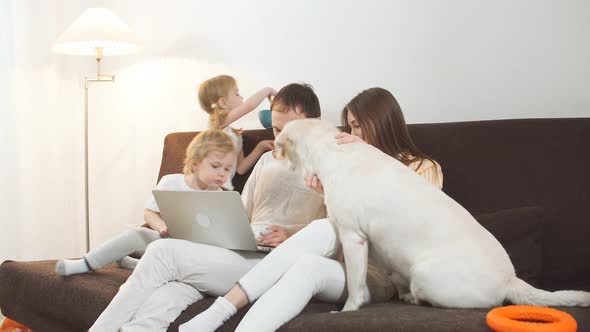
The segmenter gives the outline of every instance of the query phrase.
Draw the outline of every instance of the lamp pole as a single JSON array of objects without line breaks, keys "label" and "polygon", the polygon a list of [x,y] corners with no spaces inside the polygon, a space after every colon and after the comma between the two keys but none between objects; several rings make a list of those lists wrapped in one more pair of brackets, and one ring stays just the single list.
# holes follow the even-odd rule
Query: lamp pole
[{"label": "lamp pole", "polygon": [[85,237],[86,253],[90,252],[90,229],[89,206],[89,172],[88,167],[89,163],[88,142],[88,101],[89,87],[90,83],[99,82],[115,82],[115,76],[111,75],[101,74],[101,63],[103,55],[103,47],[95,47],[95,55],[97,63],[97,78],[91,78],[85,77],[85,89],[84,112],[84,124],[85,134],[84,143],[85,165],[84,173],[85,177]]},{"label": "lamp pole", "polygon": [[84,88],[84,182],[85,208],[85,240],[86,252],[90,251],[89,180],[89,170],[88,125],[89,87],[91,83],[114,82],[116,76],[101,74],[101,62],[104,55],[122,55],[135,51],[141,43],[124,22],[107,8],[89,8],[82,13],[59,37],[53,47],[54,52],[63,54],[95,56],[97,63],[97,74],[95,78],[85,77]]}]

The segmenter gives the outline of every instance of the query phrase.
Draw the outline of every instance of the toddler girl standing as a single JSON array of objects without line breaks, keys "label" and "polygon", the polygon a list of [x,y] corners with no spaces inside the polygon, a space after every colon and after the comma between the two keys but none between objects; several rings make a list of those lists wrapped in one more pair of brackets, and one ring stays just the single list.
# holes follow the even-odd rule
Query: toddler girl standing
[{"label": "toddler girl standing", "polygon": [[237,157],[237,161],[231,172],[230,176],[223,187],[232,191],[233,187],[231,182],[236,172],[241,175],[247,173],[254,165],[263,153],[273,149],[274,145],[273,140],[264,140],[258,143],[251,153],[247,156],[243,155],[241,130],[230,128],[231,124],[248,113],[252,111],[262,103],[265,98],[271,99],[277,93],[274,89],[267,87],[262,89],[244,101],[239,92],[236,80],[232,77],[228,75],[219,75],[203,82],[199,87],[198,94],[200,106],[209,114],[209,127],[212,129],[219,129],[231,136],[236,147]]}]

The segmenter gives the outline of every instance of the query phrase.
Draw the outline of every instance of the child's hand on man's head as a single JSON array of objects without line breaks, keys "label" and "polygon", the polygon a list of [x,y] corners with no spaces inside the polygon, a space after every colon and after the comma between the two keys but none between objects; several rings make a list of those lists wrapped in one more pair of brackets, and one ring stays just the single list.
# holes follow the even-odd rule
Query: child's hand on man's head
[{"label": "child's hand on man's head", "polygon": [[275,95],[276,97],[277,92],[276,90],[270,87],[268,87],[266,88],[267,92],[267,98],[269,102],[272,102],[272,98],[273,99]]},{"label": "child's hand on man's head", "polygon": [[270,225],[269,228],[271,232],[268,234],[261,237],[259,243],[262,245],[276,247],[287,239],[289,235],[285,228],[281,226],[277,225]]}]

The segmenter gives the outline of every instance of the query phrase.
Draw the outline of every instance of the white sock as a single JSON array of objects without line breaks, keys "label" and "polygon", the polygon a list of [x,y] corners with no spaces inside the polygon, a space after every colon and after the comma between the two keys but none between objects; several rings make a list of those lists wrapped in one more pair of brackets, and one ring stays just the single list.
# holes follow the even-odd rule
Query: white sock
[{"label": "white sock", "polygon": [[218,297],[216,301],[209,308],[193,318],[189,321],[179,326],[179,332],[213,332],[218,328],[234,314],[238,311],[233,304],[222,297]]},{"label": "white sock", "polygon": [[90,271],[89,267],[84,259],[71,260],[65,259],[60,259],[56,264],[55,270],[57,274],[65,276],[84,273]]},{"label": "white sock", "polygon": [[126,256],[121,259],[122,260],[117,261],[118,265],[123,268],[132,270],[135,269],[136,266],[138,262],[138,259],[128,256]]}]

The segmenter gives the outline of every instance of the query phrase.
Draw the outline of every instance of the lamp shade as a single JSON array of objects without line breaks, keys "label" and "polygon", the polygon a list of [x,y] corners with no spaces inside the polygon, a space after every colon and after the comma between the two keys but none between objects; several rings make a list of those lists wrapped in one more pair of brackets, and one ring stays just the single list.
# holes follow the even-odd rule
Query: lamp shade
[{"label": "lamp shade", "polygon": [[136,51],[142,42],[134,35],[123,21],[109,10],[104,8],[89,8],[80,16],[63,32],[54,45],[53,51],[59,53],[77,55],[96,55],[96,48],[102,48],[102,54],[109,56],[127,54]]}]

